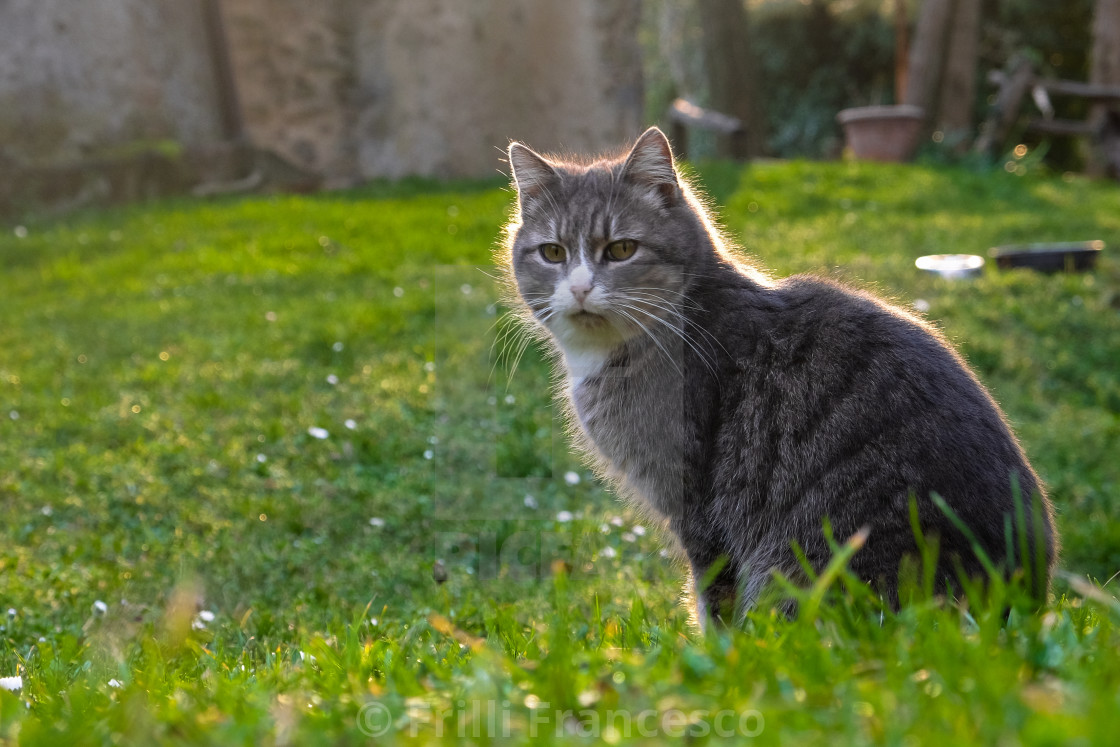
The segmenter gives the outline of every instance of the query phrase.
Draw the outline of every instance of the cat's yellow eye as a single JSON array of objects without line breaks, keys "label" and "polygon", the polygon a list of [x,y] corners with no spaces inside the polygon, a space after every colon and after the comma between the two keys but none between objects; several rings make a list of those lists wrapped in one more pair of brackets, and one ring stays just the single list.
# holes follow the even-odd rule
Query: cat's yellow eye
[{"label": "cat's yellow eye", "polygon": [[637,241],[630,239],[623,239],[611,243],[607,245],[605,252],[607,258],[613,261],[619,261],[626,260],[632,257],[636,251],[638,245]]},{"label": "cat's yellow eye", "polygon": [[564,247],[554,243],[546,243],[539,246],[539,250],[542,257],[547,261],[553,263],[563,262],[567,255]]}]

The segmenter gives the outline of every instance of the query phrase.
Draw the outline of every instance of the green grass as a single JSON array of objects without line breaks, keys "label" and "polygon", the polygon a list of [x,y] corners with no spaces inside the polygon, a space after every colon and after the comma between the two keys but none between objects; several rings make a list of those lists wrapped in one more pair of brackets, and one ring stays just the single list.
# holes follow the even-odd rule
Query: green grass
[{"label": "green grass", "polygon": [[[0,743],[110,743],[359,744],[387,725],[378,743],[434,742],[440,735],[480,742],[577,741],[587,733],[610,742],[656,743],[682,731],[702,743],[727,733],[742,743],[1113,743],[1120,724],[1120,580],[1103,585],[1120,567],[1120,197],[1115,185],[925,167],[786,163],[747,168],[716,163],[699,169],[729,232],[778,275],[807,271],[836,275],[908,304],[921,299],[1002,404],[1056,503],[1064,547],[1055,597],[1041,612],[1025,608],[1010,593],[953,604],[918,596],[901,613],[882,612],[845,578],[820,581],[798,622],[759,609],[741,632],[698,634],[680,601],[681,569],[662,556],[658,531],[618,504],[571,454],[549,388],[548,364],[531,349],[510,381],[491,354],[500,334],[490,256],[511,195],[495,183],[381,185],[342,194],[159,204],[27,222],[0,233],[0,616],[0,676],[22,676],[19,692],[0,691]],[[1095,273],[1051,276],[989,270],[976,282],[950,283],[916,273],[913,258],[931,252],[980,252],[1003,242],[1089,239],[1111,244]],[[432,580],[437,559],[448,581]]]}]

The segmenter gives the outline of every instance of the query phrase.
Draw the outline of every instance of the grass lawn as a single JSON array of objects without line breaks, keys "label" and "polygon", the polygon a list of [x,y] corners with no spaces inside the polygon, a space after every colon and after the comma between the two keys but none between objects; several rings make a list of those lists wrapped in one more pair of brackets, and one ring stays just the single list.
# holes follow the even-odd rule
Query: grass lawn
[{"label": "grass lawn", "polygon": [[[947,744],[1113,744],[1120,729],[1120,601],[1120,506],[1120,189],[1114,184],[920,166],[778,163],[745,168],[719,163],[698,169],[728,230],[777,275],[808,271],[838,276],[924,310],[953,339],[1006,410],[1058,508],[1064,571],[1045,610],[1034,611],[1001,592],[952,604],[919,595],[899,613],[882,612],[840,573],[818,581],[794,623],[759,609],[743,631],[698,634],[680,600],[682,569],[664,557],[661,533],[617,502],[570,453],[544,358],[529,348],[511,379],[497,356],[508,334],[495,293],[491,253],[512,196],[499,183],[408,183],[316,196],[168,202],[4,226],[0,240],[0,677],[22,678],[19,689],[0,689],[0,740],[31,744],[185,743],[276,744],[424,743],[452,737],[481,743],[594,741],[656,743],[682,733],[697,742]],[[917,273],[913,258],[933,252],[981,253],[1000,243],[1092,238],[1109,243],[1097,271],[1079,276],[987,271],[974,282],[951,283]]]}]

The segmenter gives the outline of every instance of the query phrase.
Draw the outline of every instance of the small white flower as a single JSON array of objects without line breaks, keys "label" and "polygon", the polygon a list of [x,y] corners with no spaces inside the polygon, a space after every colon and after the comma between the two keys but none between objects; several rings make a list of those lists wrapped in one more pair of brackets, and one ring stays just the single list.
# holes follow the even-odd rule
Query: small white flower
[{"label": "small white flower", "polygon": [[41,509],[42,515],[50,517],[53,513],[53,508],[49,505],[44,505]]},{"label": "small white flower", "polygon": [[198,612],[198,618],[204,622],[210,623],[215,619],[215,615],[212,611],[206,610],[202,610]]},{"label": "small white flower", "polygon": [[527,508],[534,509],[538,509],[538,503],[536,499],[533,495],[527,494],[524,498],[524,504]]},{"label": "small white flower", "polygon": [[103,615],[107,613],[108,609],[108,605],[104,601],[100,600],[95,600],[92,606],[94,613]]},{"label": "small white flower", "polygon": [[0,689],[13,692],[21,690],[23,685],[22,677],[17,675],[18,676],[0,677]]},{"label": "small white flower", "polygon": [[18,614],[16,609],[12,608],[8,608],[7,613],[9,618],[15,618]]},{"label": "small white flower", "polygon": [[428,438],[428,443],[432,445],[436,445],[439,443],[439,439],[437,436],[433,435]]},{"label": "small white flower", "polygon": [[511,404],[511,405],[515,403],[515,399],[514,395],[510,394],[511,395],[506,395],[504,398],[504,402],[507,404]]},{"label": "small white flower", "polygon": [[268,311],[265,315],[266,321],[273,322],[277,321],[278,316],[277,316],[276,312],[272,311]]},{"label": "small white flower", "polygon": [[612,558],[616,557],[616,552],[614,548],[609,546],[602,549],[599,554],[600,557],[608,558]]},{"label": "small white flower", "polygon": [[114,678],[108,681],[108,686],[110,687],[119,689],[119,688],[123,687],[123,683],[118,680]]},{"label": "small white flower", "polygon": [[348,419],[344,421],[345,427],[350,430],[355,430],[357,426],[356,421],[352,419]]},{"label": "small white flower", "polygon": [[323,428],[314,426],[309,428],[308,429],[308,433],[313,437],[321,440],[326,439],[330,436],[329,431]]},{"label": "small white flower", "polygon": [[636,535],[630,532],[624,532],[620,537],[625,541],[631,543],[636,541]]},{"label": "small white flower", "polygon": [[618,516],[615,516],[610,519],[611,524],[616,527],[620,527],[624,524],[622,517]]},{"label": "small white flower", "polygon": [[434,452],[430,449],[423,451],[423,455],[426,460],[431,460],[434,456]]},{"label": "small white flower", "polygon": [[473,290],[472,285],[463,283],[460,288],[461,293],[465,295],[470,295]]},{"label": "small white flower", "polygon": [[206,624],[202,621],[196,618],[193,622],[191,626],[193,630],[206,630]]},{"label": "small white flower", "polygon": [[378,517],[370,518],[369,523],[372,527],[380,528],[385,526],[385,519]]},{"label": "small white flower", "polygon": [[28,235],[28,230],[25,226],[21,225],[17,225],[13,230],[14,235],[18,238],[26,238]]},{"label": "small white flower", "polygon": [[573,518],[573,514],[569,511],[563,510],[558,512],[556,516],[556,520],[563,523],[570,522]]},{"label": "small white flower", "polygon": [[20,419],[20,413],[16,410],[12,409],[9,413],[9,418],[14,421]]},{"label": "small white flower", "polygon": [[430,373],[436,371],[436,366],[434,362],[430,361],[424,364],[424,370]]},{"label": "small white flower", "polygon": [[567,484],[573,486],[579,484],[581,479],[578,473],[574,471],[569,471],[564,474],[564,479]]},{"label": "small white flower", "polygon": [[646,534],[646,530],[644,526],[640,525],[635,525],[631,530],[635,535],[639,536],[643,536]]},{"label": "small white flower", "polygon": [[337,385],[339,382],[339,377],[332,373],[327,376],[326,379],[327,382],[332,385]]},{"label": "small white flower", "polygon": [[340,341],[336,341],[332,346],[332,350],[336,352],[341,352],[344,348],[344,344]]},{"label": "small white flower", "polygon": [[916,299],[913,303],[913,307],[918,311],[922,313],[926,313],[930,311],[931,305],[928,300],[922,299]]},{"label": "small white flower", "polygon": [[261,452],[256,455],[256,462],[264,464],[267,460],[267,456]]},{"label": "small white flower", "polygon": [[405,292],[403,288],[398,286],[393,289],[393,295],[398,298],[402,297]]},{"label": "small white flower", "polygon": [[611,530],[610,525],[606,523],[602,523],[599,527],[599,531],[603,534],[609,534]]},{"label": "small white flower", "polygon": [[374,617],[370,619],[370,625],[375,627],[379,625],[379,621],[378,618]]}]

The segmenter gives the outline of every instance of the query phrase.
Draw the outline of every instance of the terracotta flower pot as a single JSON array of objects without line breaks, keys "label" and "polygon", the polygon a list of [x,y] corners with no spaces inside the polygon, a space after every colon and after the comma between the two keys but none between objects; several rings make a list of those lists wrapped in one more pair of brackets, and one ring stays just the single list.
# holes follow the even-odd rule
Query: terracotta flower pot
[{"label": "terracotta flower pot", "polygon": [[904,162],[912,159],[923,130],[924,112],[919,106],[903,105],[872,106],[851,108],[840,111],[837,115],[837,120],[843,127],[848,147],[857,159],[892,162]]}]

